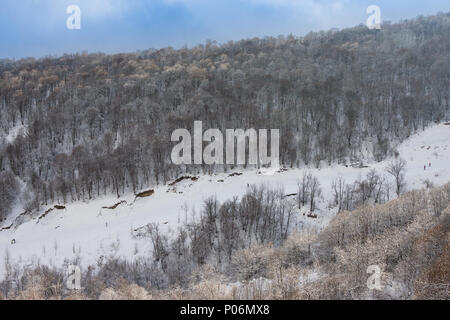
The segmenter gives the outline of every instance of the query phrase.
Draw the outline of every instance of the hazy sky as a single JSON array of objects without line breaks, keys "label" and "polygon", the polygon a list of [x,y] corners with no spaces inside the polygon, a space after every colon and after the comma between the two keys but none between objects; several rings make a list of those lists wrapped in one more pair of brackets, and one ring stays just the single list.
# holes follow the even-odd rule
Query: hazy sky
[{"label": "hazy sky", "polygon": [[[110,53],[127,52],[151,48],[191,46],[202,43],[209,39],[225,42],[244,38],[293,34],[303,35],[310,31],[326,30],[334,27],[343,28],[365,23],[368,17],[366,10],[369,5],[378,5],[381,9],[382,20],[397,21],[418,16],[450,11],[450,0],[276,0],[0,0],[0,58],[41,57],[47,55],[57,55],[84,51],[95,52],[100,51]],[[81,30],[69,30],[65,24],[69,16],[66,12],[67,7],[74,4],[81,8]]]}]

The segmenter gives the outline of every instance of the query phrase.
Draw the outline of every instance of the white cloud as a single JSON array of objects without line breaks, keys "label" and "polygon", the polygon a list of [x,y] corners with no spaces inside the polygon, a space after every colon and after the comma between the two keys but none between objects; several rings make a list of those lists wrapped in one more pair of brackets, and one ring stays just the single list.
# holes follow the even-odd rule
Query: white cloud
[{"label": "white cloud", "polygon": [[[308,22],[308,26],[316,25],[316,29],[326,29],[334,27],[338,27],[363,22],[361,21],[356,21],[354,12],[355,8],[355,4],[351,5],[351,0],[243,0],[246,2],[255,6],[263,5],[268,6],[273,6],[274,10],[279,9],[284,9],[289,13],[286,18],[292,21],[291,24],[305,25],[305,22]],[[166,3],[171,4],[184,4],[194,15],[196,10],[202,10],[206,7],[212,8],[220,6],[219,0],[162,0]]]},{"label": "white cloud", "polygon": [[247,0],[257,5],[258,4],[272,5],[279,8],[286,8],[290,10],[291,19],[293,19],[293,25],[297,24],[294,19],[298,19],[297,23],[299,26],[307,22],[308,26],[316,30],[323,29],[328,29],[334,27],[343,27],[359,23],[356,19],[355,14],[355,10],[360,10],[353,5],[352,5],[350,0]]},{"label": "white cloud", "polygon": [[81,0],[75,1],[71,0],[74,4],[78,4],[82,10],[86,15],[99,18],[103,18],[109,16],[120,15],[127,11],[128,9],[132,8],[135,3],[135,0]]}]

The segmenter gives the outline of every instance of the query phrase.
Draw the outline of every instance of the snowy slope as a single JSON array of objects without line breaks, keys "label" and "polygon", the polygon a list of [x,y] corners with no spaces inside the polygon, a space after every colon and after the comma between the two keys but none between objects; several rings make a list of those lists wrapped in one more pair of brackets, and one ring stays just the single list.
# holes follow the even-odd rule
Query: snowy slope
[{"label": "snowy slope", "polygon": [[[322,210],[316,220],[298,214],[298,229],[303,227],[320,229],[332,218],[334,210],[325,210],[327,203],[332,199],[331,182],[339,177],[343,177],[348,184],[364,176],[373,168],[382,174],[389,160],[378,163],[369,163],[367,168],[357,168],[341,166],[335,166],[319,169],[313,168],[293,169],[270,176],[261,175],[254,171],[243,171],[241,176],[229,176],[229,173],[209,176],[200,176],[197,181],[185,180],[173,186],[161,186],[155,189],[155,193],[149,197],[135,199],[134,194],[118,199],[112,196],[95,200],[88,203],[78,202],[67,205],[66,209],[51,211],[41,219],[36,218],[7,230],[0,231],[0,260],[8,253],[13,261],[26,265],[37,263],[60,266],[67,260],[81,258],[81,265],[93,264],[103,256],[121,256],[130,259],[148,254],[151,246],[148,240],[137,239],[133,236],[133,230],[153,222],[159,223],[163,229],[176,228],[177,224],[185,219],[184,208],[188,208],[190,216],[192,209],[200,210],[203,200],[214,195],[221,202],[244,194],[249,184],[266,184],[273,187],[283,187],[286,194],[297,193],[297,180],[307,171],[318,177],[323,191],[323,199],[319,206]],[[407,161],[406,179],[410,190],[424,187],[423,182],[428,179],[438,186],[450,181],[450,126],[439,124],[411,137],[397,148],[401,157]],[[0,262],[0,278],[4,277],[4,265]],[[116,204],[125,201],[114,209],[102,209]],[[53,205],[42,210],[42,214]],[[15,243],[11,244],[13,238]]]}]

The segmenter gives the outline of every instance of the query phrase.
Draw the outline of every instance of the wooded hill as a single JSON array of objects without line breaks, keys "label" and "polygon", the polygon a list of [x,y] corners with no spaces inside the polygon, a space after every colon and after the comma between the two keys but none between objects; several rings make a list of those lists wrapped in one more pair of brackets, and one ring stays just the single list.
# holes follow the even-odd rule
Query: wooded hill
[{"label": "wooded hill", "polygon": [[[26,183],[27,209],[32,210],[50,202],[67,202],[80,199],[86,200],[111,192],[120,195],[127,191],[134,192],[152,185],[166,182],[187,172],[207,172],[226,169],[207,166],[178,167],[171,164],[170,153],[174,143],[169,142],[173,129],[184,128],[191,130],[194,120],[203,120],[204,129],[211,128],[276,128],[281,130],[280,160],[285,166],[317,165],[355,161],[363,154],[362,145],[368,143],[371,156],[378,161],[392,153],[395,144],[433,122],[448,120],[450,93],[450,13],[393,24],[383,24],[382,30],[370,30],[363,25],[340,31],[312,33],[300,38],[287,36],[248,39],[219,45],[213,41],[192,48],[151,50],[126,54],[81,54],[14,61],[0,60],[0,219],[8,214],[20,187],[17,177]],[[6,139],[10,133],[22,126],[25,130],[14,139]]]}]

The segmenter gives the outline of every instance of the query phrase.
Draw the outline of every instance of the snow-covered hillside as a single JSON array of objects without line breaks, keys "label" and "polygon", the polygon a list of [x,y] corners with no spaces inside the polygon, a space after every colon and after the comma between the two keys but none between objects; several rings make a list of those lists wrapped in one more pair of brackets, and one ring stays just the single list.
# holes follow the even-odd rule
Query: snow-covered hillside
[{"label": "snow-covered hillside", "polygon": [[[185,212],[190,216],[193,210],[199,211],[204,200],[211,196],[216,196],[219,202],[244,194],[249,185],[264,183],[272,187],[282,187],[286,195],[297,192],[297,181],[307,170],[319,179],[324,196],[318,206],[320,209],[316,220],[299,213],[297,228],[311,228],[320,229],[331,219],[335,211],[326,208],[332,197],[331,182],[339,177],[343,177],[349,183],[364,176],[372,169],[376,169],[379,173],[383,173],[390,159],[379,163],[365,163],[368,168],[358,168],[350,166],[335,166],[318,169],[314,168],[292,169],[269,176],[259,174],[255,171],[239,171],[240,175],[220,174],[199,176],[197,180],[186,179],[174,184],[155,188],[152,195],[140,198],[133,195],[126,196],[119,199],[113,196],[101,198],[87,203],[80,202],[68,204],[65,208],[51,206],[44,208],[36,218],[19,224],[12,223],[19,213],[20,209],[0,226],[0,259],[9,254],[12,260],[23,265],[36,263],[59,266],[63,265],[65,260],[73,260],[79,257],[81,265],[94,264],[97,260],[111,255],[125,257],[131,260],[140,256],[147,255],[152,246],[148,240],[134,238],[135,230],[152,222],[159,223],[162,228],[169,230],[177,227],[177,224],[186,219]],[[439,124],[431,127],[411,137],[397,148],[401,157],[407,161],[406,179],[408,189],[417,189],[424,186],[424,181],[428,180],[439,186],[450,180],[450,125]],[[4,276],[4,265],[0,262],[0,279]]]}]

